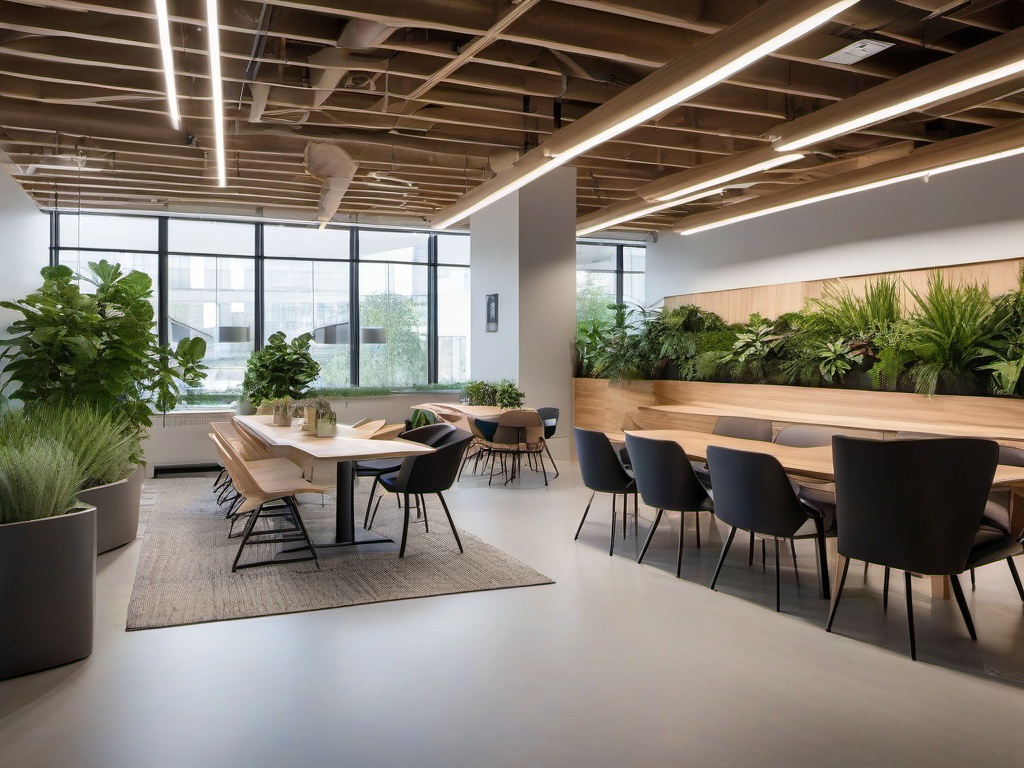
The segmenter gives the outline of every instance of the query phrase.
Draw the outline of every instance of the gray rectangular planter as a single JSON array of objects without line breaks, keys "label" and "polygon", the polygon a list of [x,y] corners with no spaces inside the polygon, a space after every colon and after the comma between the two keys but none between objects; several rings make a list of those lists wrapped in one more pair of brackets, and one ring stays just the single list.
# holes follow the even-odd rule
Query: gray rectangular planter
[{"label": "gray rectangular planter", "polygon": [[85,490],[78,494],[78,498],[83,504],[95,507],[97,511],[97,553],[103,553],[124,545],[132,541],[137,537],[141,491],[145,475],[144,467],[139,466],[132,475],[124,480]]},{"label": "gray rectangular planter", "polygon": [[65,515],[37,520],[0,525],[0,680],[39,671],[88,657],[93,647],[96,557],[96,509],[89,508]]}]

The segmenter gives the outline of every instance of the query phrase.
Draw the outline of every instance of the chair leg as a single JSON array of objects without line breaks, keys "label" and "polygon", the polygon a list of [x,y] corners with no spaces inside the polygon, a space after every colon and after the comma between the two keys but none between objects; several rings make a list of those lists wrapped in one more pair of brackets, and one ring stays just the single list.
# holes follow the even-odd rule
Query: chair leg
[{"label": "chair leg", "polygon": [[685,513],[680,512],[679,534],[679,538],[677,550],[677,560],[676,577],[681,579],[681,569],[683,556],[684,540],[684,531]]},{"label": "chair leg", "polygon": [[749,545],[748,566],[752,567],[754,561],[755,539],[753,532],[750,532],[749,539]]},{"label": "chair leg", "polygon": [[912,660],[916,660],[916,639],[914,626],[913,607],[913,596],[910,572],[904,571],[905,593],[907,608],[908,625],[911,656]]},{"label": "chair leg", "polygon": [[976,581],[975,568],[972,567],[970,570],[970,578],[972,591],[976,591]]},{"label": "chair leg", "polygon": [[628,494],[624,493],[623,496],[623,516],[622,514],[623,539],[625,540],[627,536],[628,507]]},{"label": "chair leg", "polygon": [[887,612],[888,602],[888,596],[890,580],[890,567],[885,565],[884,571],[883,594],[883,611]]},{"label": "chair leg", "polygon": [[849,559],[844,558],[843,566],[839,578],[839,582],[836,593],[833,599],[826,627],[826,631],[831,633],[838,606],[845,583],[849,567]]},{"label": "chair leg", "polygon": [[555,471],[554,477],[553,479],[558,477],[560,473],[554,460],[550,452],[550,450],[545,440],[544,446],[544,450],[547,452],[549,460],[551,461],[552,466]]},{"label": "chair leg", "polygon": [[977,636],[975,628],[958,576],[954,574],[949,576],[950,583],[959,608],[962,615],[969,634],[972,640],[977,640]]},{"label": "chair leg", "polygon": [[610,541],[609,556],[613,556],[616,533],[616,510],[617,494],[612,493],[612,511],[611,530]]},{"label": "chair leg", "polygon": [[374,477],[367,503],[366,513],[364,517],[364,523],[363,525],[364,529],[368,529],[371,507],[376,489],[379,483],[380,474],[376,474]]},{"label": "chair leg", "polygon": [[714,590],[729,549],[731,546],[737,530],[737,527],[732,527],[728,537],[724,545],[719,559],[710,585],[710,589]]},{"label": "chair leg", "polygon": [[311,555],[319,571],[320,568],[319,559],[314,545],[299,512],[297,501],[294,497],[290,497],[283,500],[292,512],[296,526],[299,530]]},{"label": "chair leg", "polygon": [[[373,523],[381,502],[384,496],[379,496],[375,505],[373,511],[372,515],[370,516],[368,528],[372,528]],[[397,494],[396,499],[397,501]]]},{"label": "chair leg", "polygon": [[776,611],[781,613],[781,579],[780,556],[780,545],[779,540],[776,536],[774,543],[775,543],[775,548],[776,602]]},{"label": "chair leg", "polygon": [[766,572],[766,540],[762,538],[761,541],[761,546],[762,568],[763,572]]},{"label": "chair leg", "polygon": [[232,564],[232,572],[237,571],[239,561],[247,540],[253,529],[262,509],[262,505],[249,513],[249,518],[243,531],[239,547]]},{"label": "chair leg", "polygon": [[424,495],[420,494],[417,494],[418,506],[418,512],[421,513],[424,523],[425,529],[425,533],[429,533],[429,523]]},{"label": "chair leg", "polygon": [[824,599],[829,599],[831,596],[831,581],[829,568],[827,558],[827,550],[824,523],[820,518],[815,518],[816,540],[819,573],[820,575],[819,582],[820,596]]},{"label": "chair leg", "polygon": [[639,536],[638,519],[638,492],[634,490],[633,494],[634,502],[634,535]]},{"label": "chair leg", "polygon": [[697,550],[701,548],[700,516],[699,511],[694,511],[695,519],[695,526],[696,542]]},{"label": "chair leg", "polygon": [[592,492],[590,499],[587,504],[584,514],[581,520],[573,540],[578,540],[578,538],[586,519],[595,496],[597,492]]},{"label": "chair leg", "polygon": [[794,538],[789,540],[794,570],[795,577],[798,593],[799,593],[800,586],[799,577],[799,573],[796,553],[795,550],[795,542]]},{"label": "chair leg", "polygon": [[1022,602],[1024,602],[1024,585],[1022,585],[1019,574],[1012,557],[1006,559],[1006,561],[1015,585]]},{"label": "chair leg", "polygon": [[649,531],[648,535],[644,544],[637,562],[642,563],[648,549],[663,515],[664,510],[658,508],[655,521]]},{"label": "chair leg", "polygon": [[404,511],[402,535],[399,554],[400,558],[403,558],[406,550],[408,529],[410,520],[410,504],[409,493],[404,493]]},{"label": "chair leg", "polygon": [[438,491],[437,495],[440,500],[460,552],[463,553],[464,551],[458,532],[455,526],[448,507],[442,494]]}]

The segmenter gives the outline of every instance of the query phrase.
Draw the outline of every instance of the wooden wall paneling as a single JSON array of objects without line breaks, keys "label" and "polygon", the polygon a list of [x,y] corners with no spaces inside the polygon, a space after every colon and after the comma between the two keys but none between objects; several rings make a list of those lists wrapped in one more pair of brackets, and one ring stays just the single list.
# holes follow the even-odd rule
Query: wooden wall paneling
[{"label": "wooden wall paneling", "polygon": [[[783,313],[802,309],[807,298],[820,298],[824,280],[809,281],[677,295],[665,298],[665,307],[672,308],[686,304],[693,304],[717,313],[728,323],[745,322],[751,313],[758,312],[771,320]],[[937,271],[953,283],[973,283],[986,285],[993,296],[1019,287],[1019,271],[1024,263],[1024,258],[1013,259],[931,268],[837,278],[851,286],[855,293],[861,294],[868,282],[882,275],[899,277],[907,286],[920,293],[926,290],[928,279]],[[909,294],[905,298],[912,304]]]}]

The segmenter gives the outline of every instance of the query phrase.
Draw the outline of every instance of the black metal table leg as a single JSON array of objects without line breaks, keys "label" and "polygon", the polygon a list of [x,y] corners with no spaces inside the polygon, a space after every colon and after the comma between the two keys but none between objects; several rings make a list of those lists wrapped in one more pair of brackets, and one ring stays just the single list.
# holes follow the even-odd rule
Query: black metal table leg
[{"label": "black metal table leg", "polygon": [[336,515],[336,530],[335,543],[344,544],[355,542],[354,512],[354,485],[353,481],[354,469],[354,461],[337,461]]}]

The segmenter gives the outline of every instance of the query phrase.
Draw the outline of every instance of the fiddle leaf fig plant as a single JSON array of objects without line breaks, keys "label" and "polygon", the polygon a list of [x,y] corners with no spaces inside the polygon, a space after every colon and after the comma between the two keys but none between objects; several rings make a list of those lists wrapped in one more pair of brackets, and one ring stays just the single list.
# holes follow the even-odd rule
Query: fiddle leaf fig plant
[{"label": "fiddle leaf fig plant", "polygon": [[[151,277],[139,271],[123,272],[121,266],[104,261],[89,264],[91,275],[77,275],[64,264],[42,269],[43,286],[22,300],[0,302],[0,306],[22,315],[7,330],[13,336],[0,342],[6,349],[0,357],[9,381],[4,386],[12,398],[33,405],[46,402],[88,403],[103,411],[126,418],[134,435],[133,461],[141,461],[141,442],[151,422],[154,407],[162,412],[175,408],[184,387],[198,387],[204,379],[206,367],[201,362],[207,348],[202,338],[184,339],[174,348],[159,343],[155,330]],[[87,282],[96,289],[91,294],[82,291],[79,281]]]},{"label": "fiddle leaf fig plant", "polygon": [[306,398],[309,386],[320,374],[320,366],[309,351],[313,336],[309,333],[304,333],[287,342],[284,332],[276,332],[270,336],[266,345],[250,355],[242,386],[243,392],[253,404],[258,406],[269,400],[284,398],[299,400]]}]

